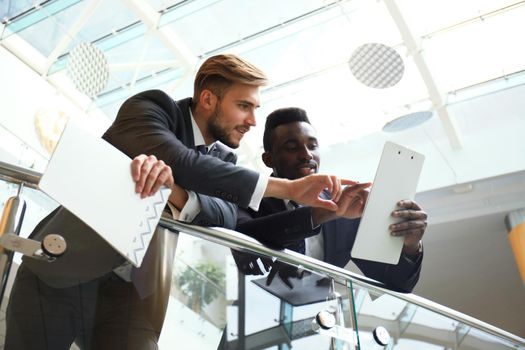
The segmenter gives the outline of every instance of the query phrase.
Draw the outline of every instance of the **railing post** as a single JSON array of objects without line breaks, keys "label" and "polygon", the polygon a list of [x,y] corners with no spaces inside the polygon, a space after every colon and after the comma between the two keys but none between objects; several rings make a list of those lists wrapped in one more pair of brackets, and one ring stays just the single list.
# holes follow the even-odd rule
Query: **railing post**
[{"label": "railing post", "polygon": [[[26,208],[25,200],[20,197],[23,187],[23,182],[19,186],[17,195],[9,198],[5,204],[2,216],[0,219],[0,236],[1,236],[7,233],[12,233],[19,234],[22,224]],[[3,300],[3,298],[8,279],[13,257],[13,252],[5,249],[0,245],[0,305]]]}]

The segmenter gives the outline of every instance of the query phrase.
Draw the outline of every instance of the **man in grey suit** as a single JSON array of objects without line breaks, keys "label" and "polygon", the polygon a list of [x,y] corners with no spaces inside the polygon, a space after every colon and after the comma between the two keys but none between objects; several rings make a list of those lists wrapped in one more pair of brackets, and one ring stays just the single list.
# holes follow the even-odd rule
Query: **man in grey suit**
[{"label": "man in grey suit", "polygon": [[[295,181],[266,178],[253,171],[235,166],[236,155],[216,140],[236,149],[243,136],[255,123],[254,111],[259,105],[259,87],[267,81],[263,72],[235,55],[217,55],[206,60],[197,72],[193,98],[175,101],[159,90],[146,91],[130,98],[122,105],[113,124],[104,135],[104,139],[134,159],[131,165],[137,193],[144,197],[152,194],[163,184],[174,189],[170,200],[176,209],[181,211],[181,219],[198,224],[234,227],[236,219],[236,205],[257,209],[262,196],[290,198],[302,203],[334,209],[344,181],[332,176],[318,175]],[[173,256],[174,236],[157,229],[140,269],[130,269],[122,257],[86,225],[63,207],[59,207],[39,223],[30,237],[38,240],[48,233],[57,233],[65,237],[69,247],[67,253],[51,264],[26,258],[17,274],[7,312],[7,327],[5,349],[68,349],[74,341],[83,349],[156,349],[167,305]],[[335,193],[332,199],[323,199],[318,196],[325,187]],[[83,190],[79,183],[79,196]]]}]

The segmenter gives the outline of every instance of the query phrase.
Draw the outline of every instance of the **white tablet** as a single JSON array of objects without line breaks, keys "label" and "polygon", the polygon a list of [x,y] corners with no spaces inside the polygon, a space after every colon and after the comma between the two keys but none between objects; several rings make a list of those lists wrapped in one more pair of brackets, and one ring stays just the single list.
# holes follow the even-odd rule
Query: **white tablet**
[{"label": "white tablet", "polygon": [[98,136],[93,135],[74,120],[70,119],[39,183],[39,188],[65,207],[89,226],[135,266],[140,266],[171,190],[164,187],[153,196],[142,199],[134,190],[135,186],[130,169],[131,159],[119,150]]},{"label": "white tablet", "polygon": [[404,237],[395,237],[390,235],[389,225],[402,221],[391,216],[391,212],[397,208],[396,204],[399,200],[406,199],[413,200],[424,159],[423,155],[404,147],[391,142],[386,142],[381,157],[380,161],[361,220],[351,254],[353,258],[368,260],[391,264],[397,264],[400,258]]}]

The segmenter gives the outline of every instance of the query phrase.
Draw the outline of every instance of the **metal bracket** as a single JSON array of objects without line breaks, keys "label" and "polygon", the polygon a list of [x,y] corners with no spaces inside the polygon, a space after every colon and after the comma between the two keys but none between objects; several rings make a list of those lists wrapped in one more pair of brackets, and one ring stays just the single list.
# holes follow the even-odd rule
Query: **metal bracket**
[{"label": "metal bracket", "polygon": [[47,235],[42,242],[30,239],[24,238],[12,233],[4,233],[0,238],[0,246],[2,246],[6,249],[34,258],[51,262],[64,253],[67,247],[65,241],[61,236],[54,234]]}]

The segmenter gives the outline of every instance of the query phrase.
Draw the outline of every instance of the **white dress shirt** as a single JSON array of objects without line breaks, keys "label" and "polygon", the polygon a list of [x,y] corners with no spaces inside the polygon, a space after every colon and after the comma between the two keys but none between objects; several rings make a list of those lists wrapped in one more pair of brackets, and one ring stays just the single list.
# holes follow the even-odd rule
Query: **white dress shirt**
[{"label": "white dress shirt", "polygon": [[[188,195],[188,199],[185,205],[180,212],[179,216],[179,220],[187,222],[191,222],[201,212],[201,206],[197,196],[196,196],[195,192],[187,190]],[[249,207],[257,212],[267,186],[269,178],[270,177],[259,173],[258,180],[250,201]],[[190,112],[193,133],[195,146],[205,145],[207,152],[213,146],[215,142],[208,145],[205,144],[204,138],[196,122],[190,109],[189,114]],[[179,212],[175,207],[168,202],[169,207],[175,215]]]}]

